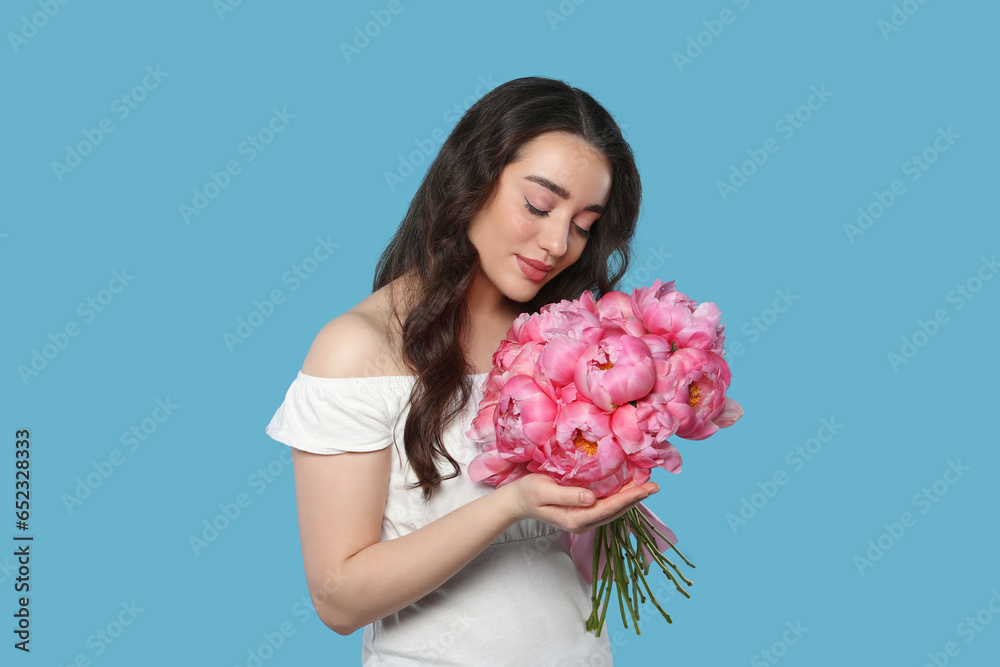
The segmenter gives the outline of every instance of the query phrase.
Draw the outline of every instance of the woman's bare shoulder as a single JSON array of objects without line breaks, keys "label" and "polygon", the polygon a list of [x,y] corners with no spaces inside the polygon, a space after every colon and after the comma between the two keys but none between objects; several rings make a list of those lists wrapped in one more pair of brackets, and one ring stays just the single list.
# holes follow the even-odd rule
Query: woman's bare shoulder
[{"label": "woman's bare shoulder", "polygon": [[408,374],[399,359],[399,346],[387,307],[388,301],[384,288],[370,295],[353,307],[329,321],[317,334],[303,363],[302,373],[318,377],[363,377]]}]

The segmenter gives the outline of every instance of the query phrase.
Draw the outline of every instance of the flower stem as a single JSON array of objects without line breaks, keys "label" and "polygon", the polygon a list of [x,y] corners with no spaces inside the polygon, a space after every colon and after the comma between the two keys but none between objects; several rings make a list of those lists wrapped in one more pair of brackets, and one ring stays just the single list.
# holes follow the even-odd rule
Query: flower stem
[{"label": "flower stem", "polygon": [[[622,548],[627,552],[630,546],[628,528],[626,522],[619,518],[611,522],[614,526],[619,535],[619,547],[615,551],[621,573],[618,578],[619,588],[623,588],[626,601],[628,602],[629,608],[637,634],[641,634],[638,625],[639,615],[637,598],[630,591],[629,583],[632,582],[631,591],[636,591],[633,569],[634,565],[631,558],[623,557]],[[626,575],[626,564],[630,572]]]},{"label": "flower stem", "polygon": [[[664,563],[668,564],[687,585],[693,585],[693,582],[686,578],[672,561],[664,556],[659,550],[655,540],[649,533],[650,528],[674,549],[691,567],[695,567],[676,547],[651,524],[641,512],[634,510],[640,521],[633,524],[633,530],[641,541],[650,546],[649,550],[660,567],[664,572],[675,584],[680,592],[690,598],[689,594],[681,588],[674,577],[664,567]],[[636,517],[631,517],[634,521]]]},{"label": "flower stem", "polygon": [[[619,537],[617,533],[617,526],[612,526],[611,549],[608,554],[611,560],[608,561],[614,563],[614,571],[615,587],[619,603],[620,611],[625,628],[628,628],[623,601],[622,591],[623,575],[623,565],[620,553]],[[631,604],[629,604],[629,611],[632,612]],[[611,524],[616,523],[612,520]]]},{"label": "flower stem", "polygon": [[695,568],[696,566],[692,563],[676,548],[675,544],[662,535],[643,513],[634,507],[630,512],[634,512],[644,526],[653,531],[666,542],[667,542],[672,549],[678,553],[688,566]]},{"label": "flower stem", "polygon": [[640,574],[641,580],[643,584],[650,596],[650,600],[661,614],[665,618],[667,622],[672,624],[672,620],[668,614],[664,611],[656,599],[644,575]]},{"label": "flower stem", "polygon": [[588,620],[586,627],[588,631],[597,631],[596,636],[600,637],[600,630],[599,619],[602,618],[599,613],[600,600],[603,595],[605,587],[608,583],[607,572],[608,574],[608,565],[607,561],[600,578],[600,588],[598,591],[598,578],[599,556],[602,550],[606,529],[603,525],[595,529],[594,547],[593,570],[592,614]]},{"label": "flower stem", "polygon": [[[653,561],[683,595],[690,598],[690,594],[682,588],[674,573],[690,586],[694,584],[681,573],[676,565],[661,552],[654,533],[679,554],[687,565],[695,567],[652,523],[638,508],[633,508],[621,517],[595,529],[592,592],[592,613],[586,625],[588,631],[595,631],[598,638],[604,625],[613,587],[616,592],[624,626],[629,627],[628,618],[631,617],[636,634],[641,635],[639,626],[640,600],[645,604],[647,593],[652,603],[669,624],[673,621],[656,599],[647,577]],[[597,583],[599,562],[602,555],[606,562],[600,576],[601,582]],[[633,546],[632,539],[633,534],[636,541]]]}]

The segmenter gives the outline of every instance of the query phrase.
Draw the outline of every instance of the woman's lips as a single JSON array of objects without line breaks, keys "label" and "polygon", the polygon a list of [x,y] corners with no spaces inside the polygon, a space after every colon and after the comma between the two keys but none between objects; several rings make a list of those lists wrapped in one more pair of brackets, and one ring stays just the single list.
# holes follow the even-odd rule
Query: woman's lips
[{"label": "woman's lips", "polygon": [[543,281],[548,273],[548,270],[542,270],[528,263],[525,259],[518,255],[516,255],[519,266],[524,274],[531,280],[537,282]]}]

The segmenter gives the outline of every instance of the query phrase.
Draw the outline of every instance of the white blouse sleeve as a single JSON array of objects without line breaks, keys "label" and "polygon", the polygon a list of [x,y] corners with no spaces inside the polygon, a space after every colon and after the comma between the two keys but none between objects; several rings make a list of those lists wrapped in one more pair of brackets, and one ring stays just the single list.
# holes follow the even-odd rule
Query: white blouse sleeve
[{"label": "white blouse sleeve", "polygon": [[265,429],[265,433],[278,442],[309,452],[320,454],[337,454],[347,452],[369,452],[385,448],[391,444],[392,436],[391,421],[384,389],[370,378],[325,378],[307,375],[299,371],[286,393],[284,400]]}]

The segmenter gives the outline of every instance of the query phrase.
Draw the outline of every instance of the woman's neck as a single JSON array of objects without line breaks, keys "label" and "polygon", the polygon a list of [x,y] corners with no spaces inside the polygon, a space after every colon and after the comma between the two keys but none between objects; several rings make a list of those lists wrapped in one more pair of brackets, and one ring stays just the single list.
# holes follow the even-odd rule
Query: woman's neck
[{"label": "woman's neck", "polygon": [[515,304],[498,289],[480,269],[475,275],[466,293],[466,302],[472,322],[494,323],[506,321],[508,326],[517,316],[519,312]]},{"label": "woman's neck", "polygon": [[470,329],[466,332],[465,347],[467,360],[474,368],[473,372],[482,373],[492,369],[492,357],[518,314],[517,304],[506,297],[496,287],[480,270],[475,276],[466,294],[466,301],[470,317]]}]

